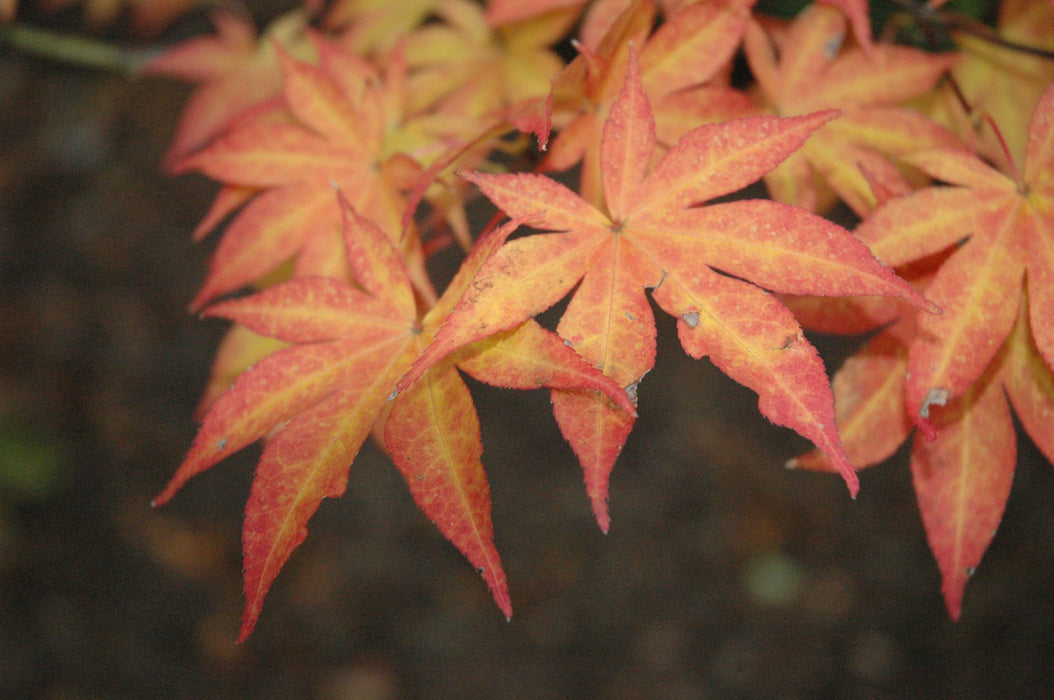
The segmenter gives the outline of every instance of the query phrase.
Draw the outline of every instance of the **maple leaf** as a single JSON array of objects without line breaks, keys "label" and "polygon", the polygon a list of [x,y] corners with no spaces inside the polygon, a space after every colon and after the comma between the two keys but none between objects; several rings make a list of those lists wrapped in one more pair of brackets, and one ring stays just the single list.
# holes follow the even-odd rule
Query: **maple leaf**
[{"label": "maple leaf", "polygon": [[881,180],[901,179],[895,158],[912,151],[935,147],[954,148],[960,144],[954,135],[925,116],[899,104],[929,91],[958,58],[954,55],[934,55],[906,47],[875,43],[868,52],[859,47],[841,48],[846,29],[846,16],[835,8],[816,5],[806,8],[788,28],[788,33],[780,43],[780,56],[759,23],[752,21],[744,32],[744,50],[757,83],[758,106],[785,117],[837,106],[843,117],[817,132],[802,149],[764,179],[774,199],[816,210],[824,209],[832,202],[818,184],[824,183],[859,214],[866,215],[877,204],[869,182],[862,169]]},{"label": "maple leaf", "polygon": [[512,615],[506,581],[493,541],[489,494],[482,463],[478,418],[458,367],[480,380],[499,386],[522,388],[548,387],[605,393],[625,411],[635,410],[623,390],[579,357],[554,334],[529,321],[463,348],[389,403],[393,386],[424,348],[479,264],[505,239],[515,223],[484,237],[434,308],[420,316],[409,274],[391,238],[344,203],[344,242],[356,285],[325,277],[299,277],[250,296],[212,305],[205,314],[228,318],[255,333],[291,344],[245,369],[231,389],[213,402],[189,453],[155,503],[163,504],[189,479],[258,439],[266,441],[247,504],[243,536],[246,605],[239,639],[246,638],[257,621],[267,591],[292,552],[306,537],[307,523],[324,497],[338,497],[345,491],[349,465],[376,422],[383,419],[386,446],[422,510],[481,573],[505,616]]},{"label": "maple leaf", "polygon": [[255,28],[249,20],[223,11],[216,11],[212,16],[218,35],[190,39],[166,51],[143,68],[144,74],[165,75],[200,84],[187,103],[180,118],[176,134],[164,158],[165,166],[171,169],[179,159],[200,148],[221,132],[235,116],[277,93],[281,84],[276,46],[280,45],[297,55],[307,58],[311,47],[304,41],[307,16],[299,11],[289,12],[273,22],[262,37],[257,38]]},{"label": "maple leaf", "polygon": [[[931,409],[935,439],[914,439],[910,457],[914,486],[928,540],[941,572],[945,604],[952,619],[959,619],[966,584],[978,566],[1001,520],[1010,491],[1016,460],[1016,437],[1007,402],[1008,398],[1026,431],[1047,458],[1054,462],[1054,375],[1037,350],[1029,328],[1027,303],[1022,303],[1013,330],[994,361],[962,395]],[[873,338],[835,373],[832,383],[837,416],[846,453],[858,469],[885,461],[909,437],[912,425],[904,393],[910,345],[917,331],[914,316],[908,316]],[[788,462],[789,467],[829,471],[834,468],[825,456],[815,451]]]},{"label": "maple leaf", "polygon": [[583,47],[594,52],[621,15],[633,4],[634,0],[486,0],[486,16],[489,23],[495,27],[537,18],[544,14],[574,11],[576,19],[580,15],[578,39]]},{"label": "maple leaf", "polygon": [[[584,13],[579,23],[578,43],[590,52],[595,52],[618,20],[638,0],[488,0],[486,13],[488,21],[493,27],[539,17],[544,14],[572,10],[578,13]],[[665,15],[669,16],[686,6],[699,0],[660,0],[660,4]]]},{"label": "maple leaf", "polygon": [[754,0],[705,0],[675,8],[656,31],[651,34],[656,12],[653,1],[633,2],[614,22],[594,52],[582,45],[579,56],[553,80],[553,123],[561,130],[551,145],[543,166],[551,170],[567,170],[581,161],[580,194],[588,201],[598,205],[602,198],[600,144],[607,113],[625,78],[630,45],[640,46],[640,74],[655,119],[658,141],[664,148],[671,145],[690,128],[709,121],[720,121],[747,114],[752,106],[744,94],[723,84],[724,73],[739,45]]},{"label": "maple leaf", "polygon": [[1016,439],[1009,409],[998,379],[985,376],[972,385],[965,393],[935,415],[935,422],[941,434],[935,441],[914,440],[911,463],[914,488],[930,546],[938,561],[942,576],[942,590],[947,608],[953,620],[960,616],[963,594],[967,580],[973,575],[1001,520],[1010,491],[1016,457]]},{"label": "maple leaf", "polygon": [[[941,316],[905,317],[875,337],[836,373],[832,384],[846,453],[859,469],[886,459],[908,436],[913,424],[922,428],[928,439],[914,441],[911,456],[914,483],[930,545],[941,570],[945,603],[953,619],[959,618],[965,585],[989,544],[1004,511],[1016,460],[1016,443],[1007,398],[1029,435],[1054,462],[1054,379],[1050,322],[1054,259],[1054,178],[1051,173],[1054,132],[1054,83],[1038,103],[1032,117],[1024,167],[1020,178],[1009,177],[962,151],[931,151],[912,156],[912,162],[934,177],[954,186],[928,188],[883,205],[856,230],[882,260],[898,265],[939,255],[937,268],[927,273],[926,295],[945,310]],[[815,452],[793,461],[792,466],[831,470],[830,461]]]},{"label": "maple leaf", "polygon": [[[461,143],[469,138],[475,125],[473,120],[408,116],[403,112],[405,64],[396,53],[383,76],[369,63],[320,38],[315,44],[322,60],[319,68],[279,53],[284,78],[282,96],[291,119],[258,118],[242,122],[204,149],[179,162],[178,172],[195,169],[240,190],[220,192],[227,199],[252,191],[253,197],[226,229],[211,262],[209,276],[191,306],[199,308],[217,296],[250,284],[296,255],[296,274],[339,274],[340,252],[340,211],[332,195],[333,184],[350,193],[354,207],[387,231],[399,231],[408,201],[405,193],[413,188],[424,166],[446,152],[446,142]],[[434,300],[434,291],[416,265],[412,268],[418,290]],[[419,256],[417,236],[401,236],[407,254]],[[216,204],[220,213],[229,211],[231,203]]]},{"label": "maple leaf", "polygon": [[560,12],[572,8],[580,12],[589,4],[589,0],[486,0],[486,21],[492,26],[499,26],[537,18],[542,15],[554,12]]},{"label": "maple leaf", "polygon": [[915,166],[939,180],[955,186],[926,188],[882,207],[857,229],[857,235],[885,262],[895,267],[962,243],[958,250],[943,264],[927,294],[945,313],[920,319],[917,338],[912,342],[906,397],[915,423],[930,433],[926,415],[930,406],[958,396],[978,378],[1009,334],[1019,306],[1023,282],[1027,280],[1031,303],[1031,326],[1039,350],[1049,364],[1054,363],[1054,332],[1047,321],[1054,312],[1054,175],[1054,83],[1037,104],[1031,121],[1026,159],[1020,176],[1016,178],[1002,173],[961,150],[930,150],[906,157]]},{"label": "maple leaf", "polygon": [[[626,79],[605,123],[601,151],[604,204],[600,209],[546,176],[527,174],[506,175],[466,174],[503,211],[549,233],[513,240],[488,259],[432,343],[398,385],[402,392],[458,346],[510,327],[552,306],[577,286],[556,330],[587,360],[624,387],[634,390],[655,359],[655,325],[644,290],[650,288],[658,306],[676,318],[681,344],[694,359],[708,356],[725,373],[758,393],[761,413],[811,440],[835,461],[854,495],[857,479],[843,452],[835,426],[833,400],[821,360],[788,310],[762,288],[795,293],[893,295],[926,307],[920,295],[881,264],[845,230],[805,210],[758,199],[697,206],[747,186],[800,147],[812,132],[836,116],[832,110],[788,119],[764,116],[699,127],[685,135],[649,170],[656,143],[655,126],[632,48]],[[564,433],[583,462],[591,502],[602,529],[607,527],[607,476],[632,423],[632,416],[618,417],[595,401],[590,405],[579,396],[554,391],[555,413]]]},{"label": "maple leaf", "polygon": [[424,22],[441,4],[443,0],[402,0],[396,3],[385,0],[336,0],[328,8],[323,18],[323,25],[327,28],[341,32],[341,43],[360,55],[383,54],[389,52],[409,33]]},{"label": "maple leaf", "polygon": [[548,48],[563,36],[574,20],[575,9],[549,13],[523,22],[493,28],[486,23],[483,7],[467,0],[443,0],[436,12],[445,22],[426,25],[408,36],[405,45],[408,64],[412,71],[407,90],[412,100],[411,111],[426,109],[440,102],[441,109],[455,111],[462,115],[483,116],[518,102],[547,95],[553,75],[563,67],[563,61]]}]

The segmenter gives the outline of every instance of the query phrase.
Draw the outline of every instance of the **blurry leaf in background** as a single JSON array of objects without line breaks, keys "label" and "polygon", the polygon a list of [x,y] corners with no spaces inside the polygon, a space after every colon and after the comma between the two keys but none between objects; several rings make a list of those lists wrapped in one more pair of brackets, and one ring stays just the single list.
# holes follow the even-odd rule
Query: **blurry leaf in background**
[{"label": "blurry leaf in background", "polygon": [[65,444],[54,436],[8,417],[2,417],[0,421],[0,500],[23,501],[37,501],[46,499],[60,486],[69,461],[69,457]]}]

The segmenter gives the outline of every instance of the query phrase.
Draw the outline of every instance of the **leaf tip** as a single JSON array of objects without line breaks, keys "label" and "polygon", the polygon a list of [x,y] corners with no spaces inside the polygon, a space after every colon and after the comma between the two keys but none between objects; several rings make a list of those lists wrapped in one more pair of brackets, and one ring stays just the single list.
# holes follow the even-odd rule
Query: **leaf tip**
[{"label": "leaf tip", "polygon": [[249,619],[247,616],[243,621],[237,637],[234,644],[241,644],[246,641],[251,634],[255,626],[256,620],[255,618]]},{"label": "leaf tip", "polygon": [[162,492],[149,501],[151,508],[159,508],[169,502],[183,482],[176,483],[175,479],[166,486]]},{"label": "leaf tip", "polygon": [[495,601],[507,622],[511,622],[511,618],[513,614],[510,597],[504,582],[503,573],[500,585],[495,585],[497,582],[490,580],[485,571],[479,568],[478,572],[487,581],[488,585],[492,590],[492,594]]},{"label": "leaf tip", "polygon": [[819,123],[816,128],[839,117],[844,113],[839,109],[830,108],[828,109],[819,110],[809,115],[813,118],[816,119]]},{"label": "leaf tip", "polygon": [[[859,493],[860,487],[859,478],[855,469],[854,469],[847,456],[839,445],[837,453],[827,453],[828,459],[830,459],[843,479],[848,489],[851,498],[855,500]],[[789,461],[797,463],[797,458]]]},{"label": "leaf tip", "polygon": [[217,295],[210,284],[206,283],[188,305],[187,308],[188,313],[199,314],[203,314],[204,309]]},{"label": "leaf tip", "polygon": [[852,480],[847,480],[848,489],[851,499],[856,500],[858,496],[860,488],[859,480],[854,471]]},{"label": "leaf tip", "polygon": [[606,503],[599,505],[594,502],[594,514],[597,520],[598,526],[603,535],[608,535],[610,527],[610,517]]},{"label": "leaf tip", "polygon": [[[953,584],[946,587],[944,591],[944,602],[950,618],[953,622],[957,622],[960,618],[965,584],[965,579],[957,585]],[[967,577],[972,576],[973,572],[972,567],[966,571]]]}]

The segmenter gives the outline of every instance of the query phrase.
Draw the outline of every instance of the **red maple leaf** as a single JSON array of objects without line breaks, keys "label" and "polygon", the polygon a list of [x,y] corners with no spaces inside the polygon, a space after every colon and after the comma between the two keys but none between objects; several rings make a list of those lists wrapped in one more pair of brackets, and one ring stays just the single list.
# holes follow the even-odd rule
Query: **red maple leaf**
[{"label": "red maple leaf", "polygon": [[[928,272],[926,295],[943,308],[944,314],[904,318],[874,338],[834,376],[838,420],[850,459],[860,469],[885,459],[907,438],[913,423],[929,438],[912,443],[912,468],[916,492],[930,544],[941,570],[946,604],[953,619],[959,617],[965,584],[978,565],[1003,514],[1016,462],[1016,442],[1007,397],[1028,433],[1048,458],[1054,460],[1054,339],[1050,323],[1054,307],[1054,83],[1036,106],[1028,133],[1026,160],[1021,174],[1006,175],[962,151],[928,151],[909,158],[917,167],[951,186],[927,188],[883,205],[856,230],[882,260],[898,266],[936,256],[938,266]],[[830,469],[829,461],[814,452],[795,461],[795,466]]]},{"label": "red maple leaf", "polygon": [[[759,393],[759,408],[768,418],[809,438],[833,459],[854,495],[858,481],[843,451],[835,425],[833,400],[821,360],[789,311],[768,290],[791,293],[888,295],[902,297],[921,307],[929,307],[919,294],[875,259],[866,248],[843,229],[804,210],[769,201],[753,200],[701,205],[755,181],[798,148],[812,132],[836,116],[831,110],[793,118],[757,117],[700,127],[687,134],[650,168],[656,145],[655,126],[633,50],[627,75],[605,123],[601,149],[603,204],[599,208],[545,176],[466,174],[502,211],[552,233],[521,238],[504,246],[485,263],[429,347],[398,386],[407,391],[430,368],[463,344],[510,327],[544,310],[575,289],[557,330],[579,353],[622,386],[632,390],[654,364],[655,326],[645,288],[662,309],[676,318],[682,346],[694,358],[708,356],[723,372]],[[611,467],[633,424],[633,418],[589,397],[557,391],[553,396],[558,422],[585,466],[587,489],[600,525],[607,529],[607,482]]]},{"label": "red maple leaf", "polygon": [[[405,66],[400,54],[394,54],[385,74],[331,42],[319,38],[316,44],[322,63],[318,68],[279,52],[282,69],[284,110],[277,119],[272,111],[241,121],[208,147],[180,161],[178,171],[197,169],[227,185],[202,228],[222,218],[246,199],[250,200],[225,230],[211,262],[208,278],[191,306],[199,308],[218,296],[250,284],[295,257],[297,274],[340,275],[340,212],[332,195],[333,184],[348,192],[357,211],[397,236],[408,204],[407,197],[425,166],[473,137],[474,120],[433,119],[426,115],[403,114]],[[419,255],[417,235],[400,237],[408,255]],[[419,290],[434,296],[427,278],[414,279]]]},{"label": "red maple leaf", "polygon": [[392,388],[430,340],[474,272],[516,225],[509,225],[482,239],[435,307],[420,314],[408,271],[390,236],[345,205],[345,247],[356,285],[328,277],[301,276],[253,295],[212,305],[205,314],[229,318],[256,333],[292,344],[255,363],[210,407],[190,452],[155,503],[163,504],[190,478],[257,440],[266,440],[246,510],[243,539],[246,604],[240,638],[246,638],[256,623],[265,595],[291,553],[306,537],[308,522],[324,497],[339,497],[345,490],[348,470],[361,444],[378,421],[383,421],[385,444],[420,507],[483,575],[503,613],[512,615],[506,581],[493,541],[488,487],[482,464],[478,417],[458,368],[487,383],[512,388],[548,387],[589,393],[602,392],[622,411],[635,410],[624,390],[576,355],[558,336],[529,321],[463,347],[432,369],[411,389],[391,400]]},{"label": "red maple leaf", "polygon": [[[727,86],[724,76],[747,23],[754,0],[707,0],[672,9],[661,26],[652,33],[656,12],[654,1],[632,2],[611,25],[595,50],[580,45],[580,55],[554,78],[551,100],[552,122],[560,131],[549,147],[544,168],[562,171],[582,162],[579,193],[595,205],[601,201],[600,144],[605,118],[624,80],[631,43],[640,47],[640,73],[656,124],[657,142],[664,147],[673,144],[683,133],[705,122],[718,121],[748,114],[753,108],[746,95]],[[544,146],[548,133],[540,135]]]}]

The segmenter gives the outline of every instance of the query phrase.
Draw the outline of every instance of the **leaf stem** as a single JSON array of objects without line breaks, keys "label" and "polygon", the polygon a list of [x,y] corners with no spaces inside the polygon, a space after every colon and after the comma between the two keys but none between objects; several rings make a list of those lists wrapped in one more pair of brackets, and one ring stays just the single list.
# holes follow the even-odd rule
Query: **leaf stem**
[{"label": "leaf stem", "polygon": [[994,133],[999,143],[1007,162],[1007,166],[1010,172],[1008,173],[1023,191],[1025,187],[1020,172],[1001,131],[995,121],[990,114],[985,113],[981,116]]},{"label": "leaf stem", "polygon": [[935,10],[925,4],[919,5],[909,0],[891,0],[895,4],[913,16],[923,27],[936,24],[947,30],[957,30],[997,46],[1010,50],[1035,56],[1049,60],[1054,60],[1054,51],[1034,46],[1022,44],[1003,38],[995,31],[989,27],[973,19],[951,12]]},{"label": "leaf stem", "polygon": [[964,94],[958,82],[953,75],[949,74],[944,77],[945,82],[952,91],[957,101],[969,119],[975,132],[979,135],[983,124],[987,124],[995,136],[1006,160],[1008,174],[1019,186],[1023,187],[1023,181],[1019,170],[1002,133],[993,117],[987,113],[977,113]]}]

